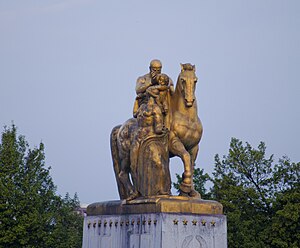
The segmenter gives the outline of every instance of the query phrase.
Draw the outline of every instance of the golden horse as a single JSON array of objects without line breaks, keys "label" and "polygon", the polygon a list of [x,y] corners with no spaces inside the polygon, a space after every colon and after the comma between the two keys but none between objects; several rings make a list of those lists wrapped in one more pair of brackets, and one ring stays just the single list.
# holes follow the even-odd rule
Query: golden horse
[{"label": "golden horse", "polygon": [[194,190],[192,182],[195,161],[198,153],[200,140],[202,136],[203,128],[197,113],[197,103],[195,95],[196,84],[198,80],[195,73],[195,66],[190,64],[181,64],[181,72],[178,77],[174,94],[171,96],[170,105],[171,112],[170,115],[170,126],[169,147],[170,157],[179,156],[183,162],[184,166],[183,180],[180,186],[181,194],[184,195],[188,195],[194,197],[200,197],[199,193]]},{"label": "golden horse", "polygon": [[[184,165],[183,180],[180,186],[181,195],[196,197],[200,197],[200,194],[194,190],[193,183],[193,177],[194,165],[199,149],[199,144],[203,130],[202,125],[197,113],[197,104],[195,94],[197,79],[195,72],[195,66],[190,64],[181,64],[181,71],[177,80],[175,92],[169,98],[169,112],[167,117],[166,126],[169,130],[169,135],[168,146],[170,158],[176,156],[180,157]],[[114,170],[118,187],[120,198],[130,200],[140,196],[134,187],[136,179],[130,164],[130,150],[134,134],[138,127],[136,118],[131,118],[122,125],[114,127],[111,133],[110,141]],[[131,183],[130,176],[132,180],[133,184]]]}]

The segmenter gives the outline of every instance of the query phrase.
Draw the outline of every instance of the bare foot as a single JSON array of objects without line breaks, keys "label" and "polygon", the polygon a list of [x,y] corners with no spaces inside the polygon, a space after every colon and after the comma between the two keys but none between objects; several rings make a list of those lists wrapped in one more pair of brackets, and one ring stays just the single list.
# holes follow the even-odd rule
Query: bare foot
[{"label": "bare foot", "polygon": [[140,196],[139,192],[135,191],[133,192],[132,192],[126,200],[126,202],[133,200],[139,197]]}]

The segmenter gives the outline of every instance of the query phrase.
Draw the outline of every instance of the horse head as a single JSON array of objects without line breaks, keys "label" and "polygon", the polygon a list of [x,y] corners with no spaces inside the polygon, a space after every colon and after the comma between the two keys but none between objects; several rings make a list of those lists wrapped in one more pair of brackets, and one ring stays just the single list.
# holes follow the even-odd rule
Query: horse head
[{"label": "horse head", "polygon": [[191,65],[190,63],[185,63],[187,64],[180,64],[181,66],[181,73],[179,74],[176,86],[176,90],[179,90],[183,97],[185,101],[185,106],[188,107],[192,107],[194,103],[195,99],[195,93],[196,83],[198,79],[195,73],[195,65]]}]

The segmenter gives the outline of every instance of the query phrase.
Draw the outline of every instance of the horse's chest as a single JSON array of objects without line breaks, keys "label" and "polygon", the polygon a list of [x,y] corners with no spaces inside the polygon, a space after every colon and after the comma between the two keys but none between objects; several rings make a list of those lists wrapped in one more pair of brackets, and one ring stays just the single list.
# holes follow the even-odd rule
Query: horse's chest
[{"label": "horse's chest", "polygon": [[175,122],[173,131],[174,130],[175,132],[177,137],[185,144],[189,146],[192,146],[196,144],[200,141],[202,133],[202,126],[200,121],[198,120],[193,120],[180,118]]}]

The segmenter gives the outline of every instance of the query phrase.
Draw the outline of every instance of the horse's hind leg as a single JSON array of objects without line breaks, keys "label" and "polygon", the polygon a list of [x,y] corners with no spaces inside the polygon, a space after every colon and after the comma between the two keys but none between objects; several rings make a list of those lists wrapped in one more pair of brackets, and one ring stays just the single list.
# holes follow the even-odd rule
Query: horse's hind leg
[{"label": "horse's hind leg", "polygon": [[127,195],[126,200],[128,201],[137,198],[139,195],[135,188],[132,184],[129,177],[130,169],[130,159],[127,157],[121,161],[121,170],[119,174],[119,178],[121,182],[125,188],[127,192]]},{"label": "horse's hind leg", "polygon": [[126,199],[133,191],[133,187],[130,181],[129,175],[130,169],[130,163],[128,158],[123,158],[121,161],[121,167],[118,177],[119,175],[119,179],[126,191]]},{"label": "horse's hind leg", "polygon": [[189,152],[187,152],[184,146],[178,137],[174,137],[170,139],[169,144],[169,151],[176,156],[179,156],[183,162],[184,166],[183,180],[180,186],[181,193],[182,192],[186,194],[190,193],[192,189],[192,177],[191,158]]}]

